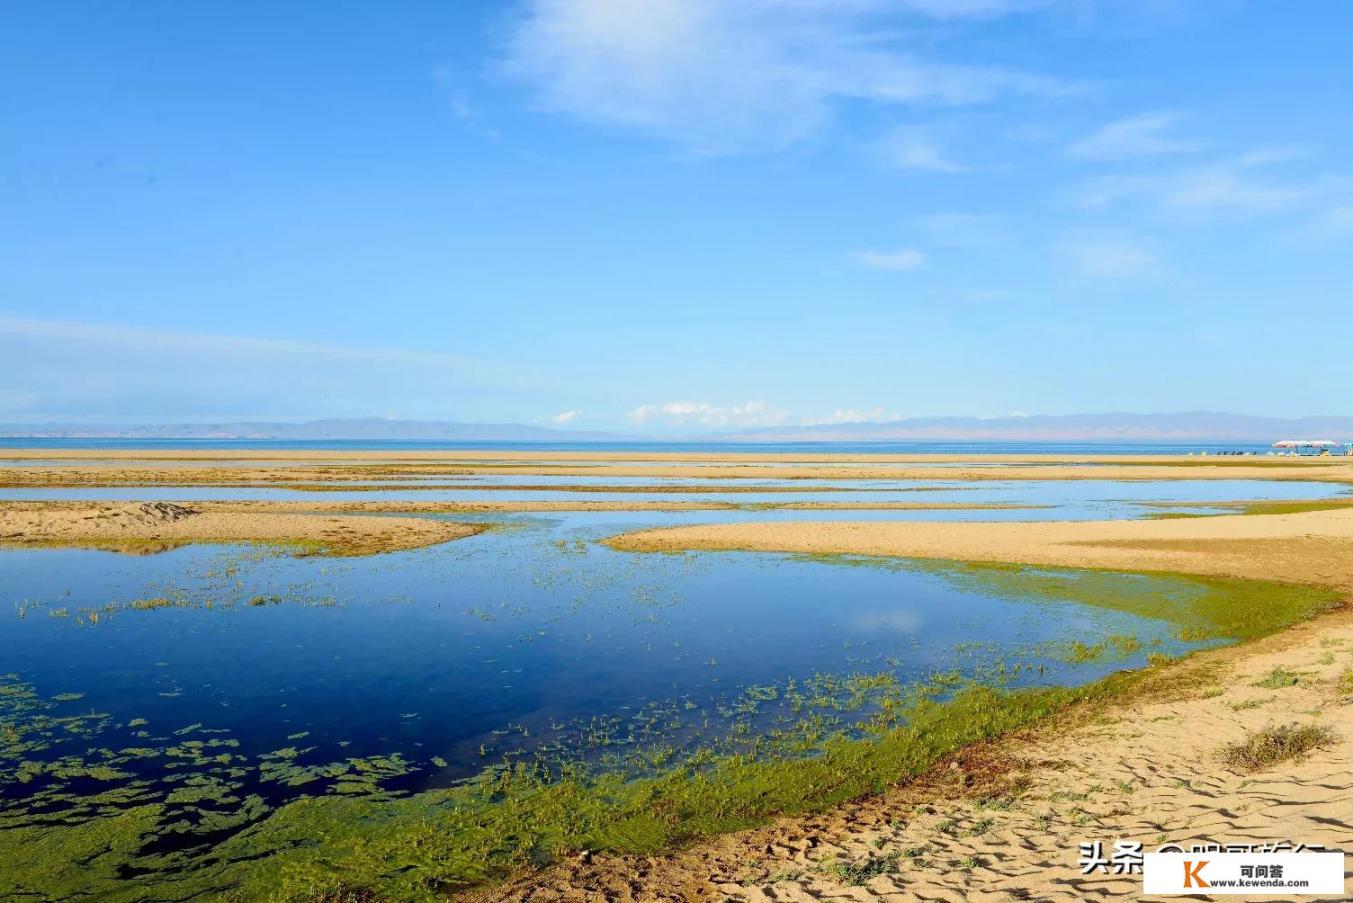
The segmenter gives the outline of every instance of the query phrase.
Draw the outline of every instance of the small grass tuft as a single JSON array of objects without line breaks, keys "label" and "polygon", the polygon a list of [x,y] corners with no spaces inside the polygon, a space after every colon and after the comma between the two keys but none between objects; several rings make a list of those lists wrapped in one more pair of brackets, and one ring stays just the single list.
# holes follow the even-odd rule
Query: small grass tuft
[{"label": "small grass tuft", "polygon": [[1276,665],[1270,672],[1261,679],[1253,684],[1253,686],[1268,689],[1280,689],[1299,685],[1301,676],[1299,673]]},{"label": "small grass tuft", "polygon": [[1241,771],[1256,771],[1299,758],[1313,750],[1333,742],[1334,735],[1331,729],[1323,725],[1300,725],[1292,723],[1285,725],[1270,725],[1249,735],[1243,742],[1229,745],[1222,750],[1223,761],[1229,766]]},{"label": "small grass tuft", "polygon": [[850,886],[861,886],[876,877],[896,871],[901,854],[895,851],[881,856],[872,854],[857,862],[835,861],[829,868],[830,872]]}]

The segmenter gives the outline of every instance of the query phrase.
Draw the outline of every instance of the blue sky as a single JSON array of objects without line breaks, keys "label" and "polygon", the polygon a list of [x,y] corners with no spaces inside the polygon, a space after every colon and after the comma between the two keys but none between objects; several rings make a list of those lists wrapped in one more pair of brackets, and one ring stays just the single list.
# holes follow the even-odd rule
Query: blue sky
[{"label": "blue sky", "polygon": [[1333,0],[1292,4],[1189,0],[522,0],[508,3],[160,2],[6,4],[0,87],[0,421],[162,421],[370,416],[513,422],[656,433],[909,416],[1209,409],[1268,415],[1347,414],[1353,377],[1353,118],[1347,114],[1353,6]]}]

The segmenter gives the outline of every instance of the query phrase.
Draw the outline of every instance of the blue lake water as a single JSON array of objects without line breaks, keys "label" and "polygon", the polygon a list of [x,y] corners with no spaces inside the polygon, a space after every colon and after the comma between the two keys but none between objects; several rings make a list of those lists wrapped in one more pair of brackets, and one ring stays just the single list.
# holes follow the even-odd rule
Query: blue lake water
[{"label": "blue lake water", "polygon": [[[144,743],[128,725],[142,718],[141,732],[164,738],[193,725],[236,739],[247,757],[303,743],[312,760],[397,753],[424,765],[435,756],[445,764],[419,773],[421,784],[467,776],[503,754],[550,744],[571,744],[593,719],[609,719],[624,736],[644,712],[679,710],[690,713],[672,735],[689,740],[696,719],[702,741],[720,732],[718,713],[755,686],[779,686],[818,674],[889,673],[908,684],[954,668],[972,677],[998,662],[1026,664],[1013,683],[1082,682],[1143,659],[1147,651],[1182,651],[1170,624],[1091,606],[1008,595],[941,568],[894,568],[750,553],[641,555],[612,552],[594,540],[644,525],[706,519],[711,511],[678,514],[595,513],[488,518],[501,529],[428,549],[357,559],[298,558],[241,547],[189,547],[144,557],[88,550],[7,550],[0,553],[0,657],[5,669],[45,698],[80,693],[55,711],[104,713],[110,724],[96,742],[107,747]],[[1094,641],[1111,632],[1137,636],[1144,646],[1125,661],[1070,664],[1047,652],[1049,642]],[[184,605],[139,611],[126,603],[164,597]],[[1191,585],[1154,581],[1155,591],[1194,593]]]},{"label": "blue lake water", "polygon": [[[1173,620],[1144,617],[1094,595],[1167,597],[1184,611],[1202,591],[1197,582],[1171,578],[1048,572],[1055,593],[959,566],[744,553],[649,555],[614,552],[597,541],[631,529],[673,524],[779,519],[1023,520],[1136,517],[1159,510],[1145,503],[1327,497],[1341,490],[1324,483],[1236,481],[823,482],[802,493],[570,493],[553,489],[511,490],[512,481],[493,476],[477,480],[492,489],[383,489],[371,492],[195,487],[150,487],[5,490],[2,498],[94,499],[483,500],[566,498],[632,500],[716,499],[749,502],[897,500],[1045,505],[1037,510],[569,512],[446,517],[484,521],[494,529],[473,537],[420,550],[362,558],[301,558],[248,546],[191,546],[144,557],[77,549],[0,549],[0,724],[15,731],[16,747],[0,733],[0,799],[26,807],[45,794],[120,788],[151,800],[182,792],[184,781],[220,781],[274,804],[332,789],[333,762],[399,761],[380,786],[405,791],[454,783],[504,760],[544,756],[628,767],[626,749],[724,747],[791,723],[790,688],[836,687],[858,675],[884,675],[906,687],[941,675],[1021,686],[1086,683],[1119,668],[1142,665],[1150,653],[1176,654],[1196,647]],[[1133,639],[1120,655],[1068,657],[1072,643],[1092,646],[1110,635]],[[871,714],[868,705],[829,711],[840,730]],[[94,782],[79,769],[114,762],[113,775]]]}]

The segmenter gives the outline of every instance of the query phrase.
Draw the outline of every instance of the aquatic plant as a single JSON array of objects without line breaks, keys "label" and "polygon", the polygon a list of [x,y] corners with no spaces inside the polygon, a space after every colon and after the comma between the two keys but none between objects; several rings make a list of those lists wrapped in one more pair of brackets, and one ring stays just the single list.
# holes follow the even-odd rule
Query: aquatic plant
[{"label": "aquatic plant", "polygon": [[[15,703],[0,720],[0,763],[26,790],[0,810],[0,861],[19,863],[0,879],[0,896],[108,899],[430,899],[581,848],[651,853],[691,840],[758,824],[777,814],[816,811],[877,791],[937,764],[965,745],[1021,727],[1078,702],[1098,701],[1141,686],[1142,672],[1126,673],[1083,687],[1025,689],[973,684],[970,671],[938,673],[921,686],[906,686],[891,672],[852,664],[857,670],[729,691],[717,714],[673,701],[649,707],[629,718],[602,717],[557,730],[566,736],[529,754],[513,744],[527,726],[503,727],[483,751],[488,767],[466,783],[408,794],[392,788],[418,765],[394,755],[329,761],[298,732],[282,748],[251,757],[231,737],[210,736],[201,725],[151,733],[143,719],[126,743],[95,741],[110,719],[95,713],[73,715],[12,681],[0,681],[0,705]],[[1332,596],[1303,588],[1181,578],[1184,592],[1163,593],[1150,577],[1013,568],[936,567],[936,578],[1045,605],[1072,603],[1165,620],[1190,637],[1216,640],[1260,634],[1330,605]],[[1127,634],[1071,647],[1082,661],[1137,650]],[[222,604],[246,605],[251,601],[227,565],[220,573]],[[666,599],[658,582],[635,593],[634,608],[647,618]],[[57,747],[66,735],[81,738],[79,754]],[[505,602],[493,612],[505,624],[518,614]]]}]

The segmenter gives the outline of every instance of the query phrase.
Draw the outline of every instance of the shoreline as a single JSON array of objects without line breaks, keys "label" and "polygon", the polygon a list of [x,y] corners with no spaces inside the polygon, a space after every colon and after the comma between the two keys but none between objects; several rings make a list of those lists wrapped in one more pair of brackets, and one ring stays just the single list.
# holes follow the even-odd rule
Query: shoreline
[{"label": "shoreline", "polygon": [[[1353,599],[1344,596],[1344,606],[1252,640],[1197,652],[1162,667],[1111,675],[1100,683],[1120,682],[1105,695],[1072,702],[1033,722],[956,749],[932,767],[876,793],[820,812],[779,817],[765,826],[727,834],[656,855],[581,853],[539,871],[526,870],[462,896],[473,903],[581,903],[597,899],[784,901],[1008,900],[1031,899],[1075,903],[1088,899],[1142,899],[1140,876],[1079,872],[1078,844],[1099,839],[1111,854],[1116,840],[1137,841],[1149,852],[1163,843],[1268,843],[1289,840],[1340,850],[1353,832],[1353,636]],[[1222,765],[1224,746],[1241,742],[1261,723],[1330,725],[1334,739],[1301,757],[1253,772]],[[1290,686],[1271,686],[1271,674],[1300,674]]]}]

